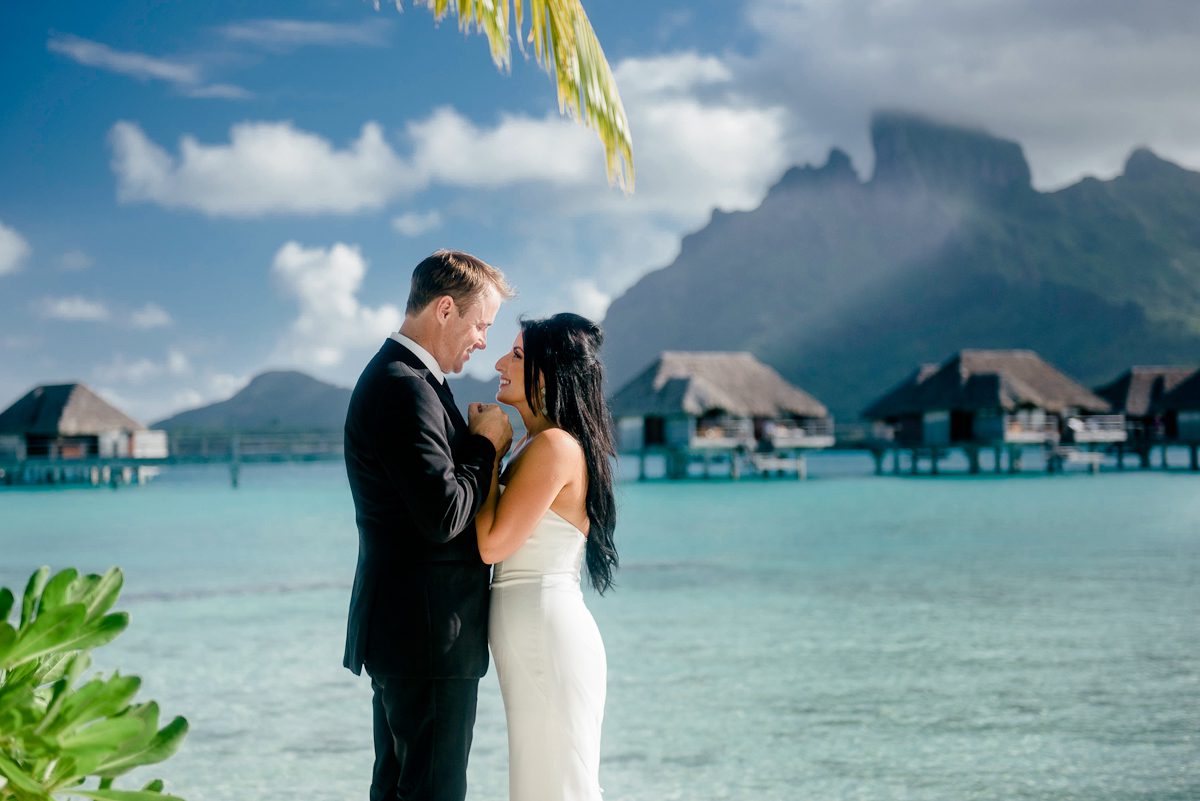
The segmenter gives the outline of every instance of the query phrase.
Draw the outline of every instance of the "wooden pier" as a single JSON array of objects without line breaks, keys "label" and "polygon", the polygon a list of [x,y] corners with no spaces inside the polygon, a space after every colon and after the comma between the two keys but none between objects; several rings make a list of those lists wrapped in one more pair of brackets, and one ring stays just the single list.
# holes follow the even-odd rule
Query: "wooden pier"
[{"label": "wooden pier", "polygon": [[50,458],[37,456],[24,459],[0,458],[0,483],[7,485],[82,485],[117,487],[143,484],[164,467],[180,465],[228,465],[231,487],[239,486],[242,465],[263,463],[340,461],[343,457],[343,436],[340,431],[279,434],[202,434],[171,437],[168,455],[156,458],[110,457],[91,455],[74,458]]},{"label": "wooden pier", "polygon": [[[907,444],[888,439],[863,435],[865,426],[838,426],[837,442],[832,451],[868,451],[875,462],[875,475],[919,475],[923,473],[940,476],[944,471],[944,463],[954,452],[961,452],[966,460],[968,474],[976,475],[986,473],[1016,475],[1025,472],[1031,457],[1036,457],[1048,474],[1062,473],[1072,466],[1082,467],[1097,474],[1110,456],[1114,458],[1118,472],[1126,470],[1126,456],[1132,452],[1124,443],[1097,442],[1066,445],[1051,437],[1040,442],[948,443],[935,446],[923,444]],[[1140,449],[1136,452],[1140,469],[1169,469],[1168,452],[1172,449],[1186,449],[1189,453],[1188,470],[1200,472],[1200,443],[1176,442],[1167,441]]]}]

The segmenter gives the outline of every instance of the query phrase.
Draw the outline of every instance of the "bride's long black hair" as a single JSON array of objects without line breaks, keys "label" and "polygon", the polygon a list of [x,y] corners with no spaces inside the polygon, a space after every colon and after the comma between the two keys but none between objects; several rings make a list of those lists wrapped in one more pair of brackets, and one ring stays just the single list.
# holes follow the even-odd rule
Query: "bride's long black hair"
[{"label": "bride's long black hair", "polygon": [[[597,324],[574,313],[561,313],[545,319],[521,321],[524,350],[524,378],[526,399],[534,412],[545,416],[576,439],[584,451],[588,478],[586,508],[590,525],[586,542],[586,564],[591,585],[601,594],[612,586],[618,558],[613,539],[616,521],[612,460],[615,454],[612,420],[603,392],[603,369],[597,355],[604,335]],[[544,398],[538,390],[538,376],[544,377]]]}]

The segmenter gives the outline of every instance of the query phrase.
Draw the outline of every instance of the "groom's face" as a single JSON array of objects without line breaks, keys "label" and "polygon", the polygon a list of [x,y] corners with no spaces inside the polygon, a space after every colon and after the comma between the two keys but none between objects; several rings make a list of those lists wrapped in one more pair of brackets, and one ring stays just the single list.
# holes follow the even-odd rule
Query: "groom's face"
[{"label": "groom's face", "polygon": [[439,364],[449,373],[459,373],[475,350],[481,350],[486,347],[488,330],[493,324],[501,302],[500,294],[492,287],[490,287],[463,309],[457,309],[447,317],[445,323],[442,353],[438,355]]}]

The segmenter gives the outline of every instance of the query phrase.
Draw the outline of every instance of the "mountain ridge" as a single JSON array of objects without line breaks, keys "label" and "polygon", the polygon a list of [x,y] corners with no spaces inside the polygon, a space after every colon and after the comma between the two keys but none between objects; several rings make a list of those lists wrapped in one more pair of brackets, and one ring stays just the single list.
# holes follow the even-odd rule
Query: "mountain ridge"
[{"label": "mountain ridge", "polygon": [[888,112],[871,121],[877,166],[870,178],[861,180],[845,153],[834,147],[823,165],[789,168],[753,211],[714,214],[708,224],[685,237],[676,261],[643,277],[612,303],[607,314],[605,356],[613,391],[663,350],[750,350],[847,420],[922,362],[940,362],[961,348],[1031,348],[1089,385],[1109,379],[1136,362],[1194,361],[1200,338],[1200,175],[1163,159],[1144,147],[1131,151],[1123,174],[1110,180],[1087,179],[1051,193],[1035,190],[1020,144],[975,129],[938,123],[919,116]]},{"label": "mountain ridge", "polygon": [[[255,375],[246,386],[225,400],[182,411],[154,423],[150,427],[180,432],[205,431],[318,431],[339,430],[343,427],[352,389],[332,384],[296,370],[267,370]],[[457,404],[465,415],[467,403],[478,401],[494,402],[496,384],[467,376],[450,376],[449,382]]]}]

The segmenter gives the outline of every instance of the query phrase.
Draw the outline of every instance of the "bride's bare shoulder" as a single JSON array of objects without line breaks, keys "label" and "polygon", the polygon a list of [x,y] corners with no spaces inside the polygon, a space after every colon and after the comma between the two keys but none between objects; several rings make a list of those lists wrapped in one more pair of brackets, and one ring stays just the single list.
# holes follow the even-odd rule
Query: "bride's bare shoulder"
[{"label": "bride's bare shoulder", "polygon": [[558,428],[552,428],[539,433],[529,440],[521,456],[521,460],[547,465],[552,463],[558,466],[569,466],[581,464],[584,458],[583,449],[577,440],[567,432]]},{"label": "bride's bare shoulder", "polygon": [[583,464],[583,448],[576,439],[561,428],[549,428],[521,442],[504,473],[501,483],[519,469],[530,468],[530,472],[541,471]]},{"label": "bride's bare shoulder", "polygon": [[583,457],[583,450],[581,445],[571,434],[560,428],[550,428],[534,437],[534,441],[541,440],[545,443],[543,447],[547,451],[558,457]]}]

